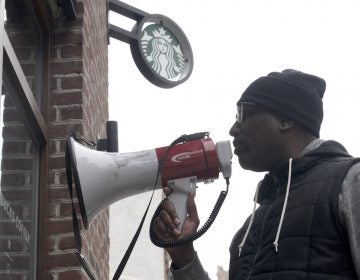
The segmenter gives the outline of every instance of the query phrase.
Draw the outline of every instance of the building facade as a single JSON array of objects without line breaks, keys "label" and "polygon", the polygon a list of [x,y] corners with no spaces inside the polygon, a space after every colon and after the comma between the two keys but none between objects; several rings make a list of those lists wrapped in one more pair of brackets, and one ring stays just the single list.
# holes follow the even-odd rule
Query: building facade
[{"label": "building facade", "polygon": [[[0,118],[1,132],[1,144],[0,227],[0,279],[51,279],[55,280],[68,279],[88,279],[74,253],[75,246],[72,223],[72,210],[65,172],[65,141],[72,132],[94,142],[106,137],[106,124],[108,120],[107,1],[86,0],[0,0],[1,82],[2,86]],[[83,243],[82,251],[97,279],[109,279],[109,211],[103,211],[95,220],[89,230],[81,232]]]}]

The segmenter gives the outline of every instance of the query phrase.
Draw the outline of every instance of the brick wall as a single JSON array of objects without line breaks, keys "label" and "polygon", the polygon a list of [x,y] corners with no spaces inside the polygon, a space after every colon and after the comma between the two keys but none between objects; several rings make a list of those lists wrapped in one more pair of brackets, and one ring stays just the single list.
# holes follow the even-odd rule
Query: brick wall
[{"label": "brick wall", "polygon": [[[66,181],[64,151],[66,139],[71,132],[75,132],[94,142],[98,139],[105,138],[105,124],[108,119],[107,35],[106,0],[77,0],[77,21],[67,21],[63,15],[53,19],[50,28],[50,50],[48,78],[50,83],[49,102],[49,115],[48,124],[49,130],[48,149],[49,153],[48,180],[48,220],[38,222],[48,224],[47,255],[46,259],[47,279],[52,280],[72,279],[70,280],[87,279],[74,253],[75,246],[73,237],[71,204]],[[28,279],[31,264],[30,245],[31,219],[33,172],[36,161],[34,157],[35,151],[17,112],[17,108],[6,98],[3,116],[4,127],[2,131],[3,138],[0,203],[0,279]],[[8,21],[6,26],[7,32],[34,95],[40,89],[35,86],[42,83],[37,80],[37,64],[43,60],[39,56],[35,29],[22,6],[17,6],[13,1],[7,1],[7,11]],[[99,280],[109,279],[109,214],[107,209],[96,218],[87,231],[82,231],[83,245],[83,253]],[[10,90],[5,88],[4,93]]]},{"label": "brick wall", "polygon": [[[49,129],[50,133],[49,178],[49,218],[48,222],[49,248],[47,267],[49,278],[53,280],[70,279],[87,279],[74,254],[74,243],[71,216],[71,205],[66,184],[66,175],[64,167],[64,150],[66,138],[71,132],[75,132],[94,142],[100,138],[105,138],[105,124],[108,119],[107,90],[107,44],[106,1],[92,0],[77,1],[77,20],[73,22],[67,21],[62,17],[53,20],[51,30],[50,99],[50,121]],[[108,210],[101,213],[91,225],[89,230],[82,231],[83,245],[83,253],[95,272],[98,279],[108,279],[109,270],[108,265],[108,249],[109,245],[108,228]]]}]

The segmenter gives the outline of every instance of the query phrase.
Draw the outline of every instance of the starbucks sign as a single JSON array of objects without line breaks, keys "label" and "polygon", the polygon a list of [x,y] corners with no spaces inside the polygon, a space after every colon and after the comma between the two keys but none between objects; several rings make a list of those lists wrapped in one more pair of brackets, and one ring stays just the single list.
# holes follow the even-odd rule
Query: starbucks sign
[{"label": "starbucks sign", "polygon": [[170,88],[182,83],[188,79],[192,71],[193,61],[192,51],[189,43],[185,35],[180,28],[173,21],[166,17],[161,15],[151,15],[143,19],[138,26],[136,24],[132,31],[137,33],[137,40],[130,42],[132,54],[135,62],[141,72],[149,81],[158,86],[165,88]]},{"label": "starbucks sign", "polygon": [[138,68],[145,78],[155,85],[164,88],[172,88],[184,82],[190,77],[193,66],[193,56],[189,41],[184,33],[178,25],[168,17],[158,14],[150,14],[117,0],[108,0],[109,6],[109,10],[120,14],[136,21],[135,25],[130,32],[120,27],[109,24],[109,36],[130,44],[131,52],[134,60]]},{"label": "starbucks sign", "polygon": [[157,24],[151,24],[144,29],[141,39],[141,46],[142,52],[147,62],[157,74],[166,79],[176,81],[181,75],[184,72],[185,60],[181,47],[178,41],[171,31],[170,31],[161,25]]}]

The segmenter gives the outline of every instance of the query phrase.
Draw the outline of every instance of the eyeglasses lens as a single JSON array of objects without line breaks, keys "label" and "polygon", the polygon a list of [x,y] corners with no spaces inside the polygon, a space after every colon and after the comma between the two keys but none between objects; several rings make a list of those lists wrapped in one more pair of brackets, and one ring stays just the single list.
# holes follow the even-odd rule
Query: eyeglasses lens
[{"label": "eyeglasses lens", "polygon": [[[255,108],[253,107],[257,104],[250,102],[245,102],[247,103],[242,103],[238,105],[238,113],[236,115],[236,119],[237,125],[241,125],[244,122],[245,118],[245,110],[248,110],[250,108]],[[250,113],[249,111],[248,113]]]}]

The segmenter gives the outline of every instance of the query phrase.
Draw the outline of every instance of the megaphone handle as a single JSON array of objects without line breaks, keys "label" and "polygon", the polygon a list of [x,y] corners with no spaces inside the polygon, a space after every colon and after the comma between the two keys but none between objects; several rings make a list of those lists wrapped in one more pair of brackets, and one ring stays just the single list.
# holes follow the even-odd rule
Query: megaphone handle
[{"label": "megaphone handle", "polygon": [[172,193],[170,194],[168,198],[173,204],[176,210],[178,217],[181,222],[179,225],[179,230],[182,230],[182,228],[187,216],[187,203],[188,193],[192,192],[196,193],[196,185],[197,179],[196,175],[191,177],[181,178],[167,181],[168,186],[172,189]]}]

